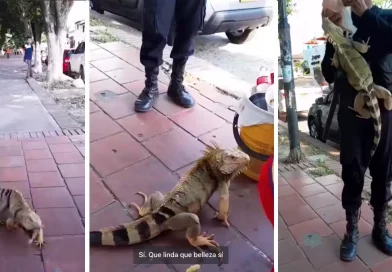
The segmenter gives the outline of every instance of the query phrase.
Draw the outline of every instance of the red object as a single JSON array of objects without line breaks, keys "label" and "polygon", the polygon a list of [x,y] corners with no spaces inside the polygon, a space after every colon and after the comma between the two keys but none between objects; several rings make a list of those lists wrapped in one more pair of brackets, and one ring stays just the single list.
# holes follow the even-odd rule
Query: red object
[{"label": "red object", "polygon": [[270,76],[271,80],[271,84],[274,84],[274,73],[271,73]]},{"label": "red object", "polygon": [[262,76],[258,78],[257,77],[256,86],[257,86],[261,84],[270,84],[270,80],[268,76]]},{"label": "red object", "polygon": [[63,73],[66,74],[68,73],[69,68],[69,64],[70,54],[71,56],[70,51],[72,50],[64,50],[63,59]]},{"label": "red object", "polygon": [[[258,184],[258,189],[261,202],[262,206],[267,217],[274,227],[274,192],[273,169],[273,157],[270,157],[267,161],[262,167]],[[271,272],[274,272],[274,268],[272,268]]]},{"label": "red object", "polygon": [[267,161],[262,167],[258,184],[258,189],[261,202],[263,208],[267,217],[274,227],[274,185],[272,171],[273,161],[273,157],[270,157]]}]

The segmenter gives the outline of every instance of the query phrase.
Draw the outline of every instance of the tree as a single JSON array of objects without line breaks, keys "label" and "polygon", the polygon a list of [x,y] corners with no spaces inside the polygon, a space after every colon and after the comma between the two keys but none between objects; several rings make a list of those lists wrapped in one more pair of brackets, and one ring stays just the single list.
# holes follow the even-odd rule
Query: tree
[{"label": "tree", "polygon": [[387,9],[391,9],[392,7],[392,0],[373,0],[373,4],[379,7]]},{"label": "tree", "polygon": [[43,23],[44,29],[46,34],[48,46],[48,72],[47,79],[49,83],[53,83],[55,81],[61,81],[64,77],[62,70],[63,55],[64,47],[66,40],[66,26],[68,16],[72,7],[74,3],[74,0],[40,0]]},{"label": "tree", "polygon": [[288,128],[288,133],[290,145],[290,152],[286,161],[290,163],[298,163],[304,158],[300,146],[297,111],[296,108],[296,101],[294,81],[291,47],[290,32],[290,26],[287,19],[287,9],[286,0],[278,0],[279,21],[278,28],[280,45],[282,66],[285,97]]},{"label": "tree", "polygon": [[34,45],[34,50],[35,58],[34,69],[36,73],[42,73],[41,50],[41,39],[43,31],[43,22],[39,0],[7,0],[10,1],[9,5],[12,5],[18,17],[23,22],[26,34],[28,34],[24,36],[33,37]]}]

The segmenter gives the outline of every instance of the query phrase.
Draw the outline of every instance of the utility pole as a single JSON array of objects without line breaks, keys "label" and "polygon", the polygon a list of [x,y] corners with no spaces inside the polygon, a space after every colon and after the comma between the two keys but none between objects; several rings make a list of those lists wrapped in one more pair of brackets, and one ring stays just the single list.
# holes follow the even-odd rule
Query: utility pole
[{"label": "utility pole", "polygon": [[290,33],[290,27],[287,16],[287,4],[286,0],[278,0],[279,22],[278,27],[280,46],[283,78],[286,108],[288,127],[288,132],[290,147],[289,157],[285,160],[289,163],[298,163],[302,160],[303,156],[300,146],[298,123],[298,117],[296,107],[296,101],[294,80]]}]

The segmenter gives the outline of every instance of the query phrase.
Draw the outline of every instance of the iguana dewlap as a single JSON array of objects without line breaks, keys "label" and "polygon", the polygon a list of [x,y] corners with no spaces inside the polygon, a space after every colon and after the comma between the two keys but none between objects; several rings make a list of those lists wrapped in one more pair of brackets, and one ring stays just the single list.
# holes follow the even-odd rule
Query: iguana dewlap
[{"label": "iguana dewlap", "polygon": [[133,206],[137,208],[141,217],[135,221],[117,226],[90,232],[90,245],[95,246],[101,245],[110,246],[130,245],[146,241],[155,237],[167,230],[181,230],[186,229],[186,236],[190,244],[195,247],[207,246],[214,251],[219,251],[219,244],[213,239],[213,235],[208,236],[201,232],[201,228],[199,218],[196,214],[200,211],[203,206],[209,199],[216,190],[220,195],[219,211],[215,216],[225,224],[228,225],[227,221],[229,210],[229,189],[230,181],[248,166],[250,159],[248,155],[238,149],[230,150],[224,150],[216,147],[208,147],[205,154],[171,191],[163,195],[159,192],[154,193],[148,197],[143,193],[139,192],[145,199],[143,206],[140,209],[137,204],[132,203]]},{"label": "iguana dewlap", "polygon": [[[368,64],[361,54],[362,53],[366,53],[369,47],[366,43],[358,43],[345,36],[342,29],[334,24],[328,18],[324,17],[322,19],[322,28],[328,36],[328,40],[331,42],[335,49],[335,53],[332,62],[335,67],[341,67],[346,73],[348,81],[353,88],[359,92],[354,102],[354,110],[359,113],[362,118],[373,118],[374,130],[375,130],[373,144],[371,151],[371,156],[373,156],[380,140],[381,130],[381,116],[377,96],[382,97],[391,97],[391,93],[386,89],[381,86],[374,84],[372,74]],[[367,109],[363,107],[365,102]]]}]

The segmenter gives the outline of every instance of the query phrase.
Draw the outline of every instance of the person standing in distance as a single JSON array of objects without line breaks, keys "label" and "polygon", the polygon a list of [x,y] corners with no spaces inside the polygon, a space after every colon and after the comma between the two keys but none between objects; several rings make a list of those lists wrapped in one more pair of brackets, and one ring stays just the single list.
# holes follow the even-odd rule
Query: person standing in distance
[{"label": "person standing in distance", "polygon": [[194,98],[186,91],[183,84],[185,68],[188,57],[194,54],[194,40],[203,25],[205,14],[206,0],[144,0],[143,21],[142,44],[140,55],[141,64],[145,67],[145,86],[135,103],[135,112],[146,112],[150,110],[159,95],[158,86],[158,80],[159,68],[163,62],[163,51],[167,43],[169,32],[174,31],[174,42],[170,57],[173,59],[171,78],[167,93],[168,97],[177,105],[187,108],[192,108],[195,104]]}]

